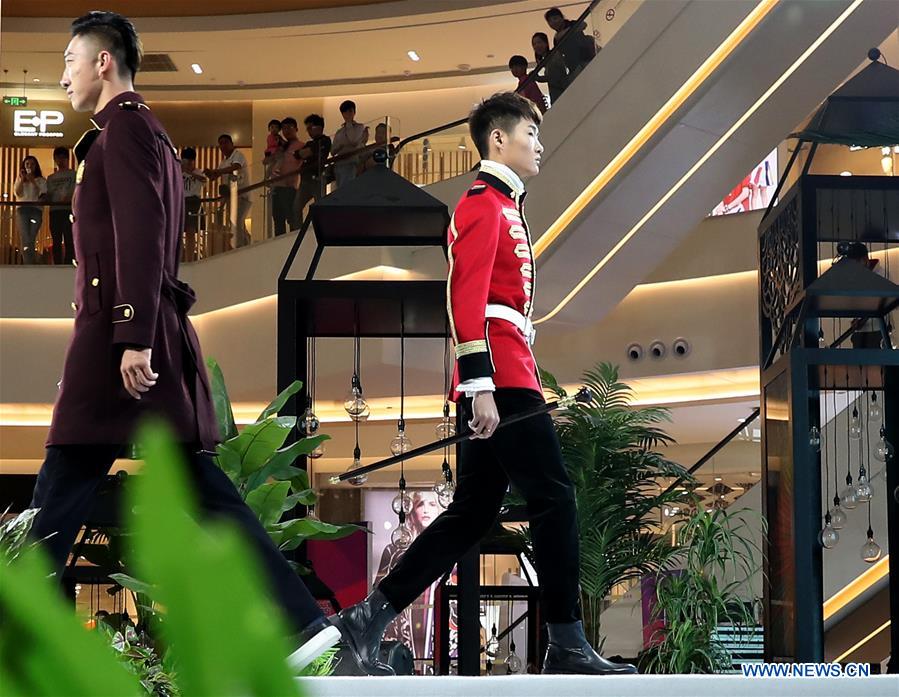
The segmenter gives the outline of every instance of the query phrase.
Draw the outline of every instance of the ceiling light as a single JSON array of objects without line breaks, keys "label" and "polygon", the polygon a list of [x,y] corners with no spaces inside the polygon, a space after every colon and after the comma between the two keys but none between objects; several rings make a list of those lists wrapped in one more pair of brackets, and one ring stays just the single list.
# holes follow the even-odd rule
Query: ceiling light
[{"label": "ceiling light", "polygon": [[717,476],[715,478],[714,476],[714,481],[719,482],[721,482],[723,477]]},{"label": "ceiling light", "polygon": [[40,79],[38,78],[33,78],[33,82],[35,83],[39,83],[40,81]]},{"label": "ceiling light", "polygon": [[418,55],[416,51],[412,50],[411,50],[407,52],[408,57],[412,60],[412,61],[417,62],[421,60],[420,56]]},{"label": "ceiling light", "polygon": [[202,74],[203,70],[201,66],[197,63],[193,63],[192,65],[191,63],[191,68],[195,74]]},{"label": "ceiling light", "polygon": [[851,171],[846,170],[841,172],[840,171],[840,176],[847,177],[852,175]]},{"label": "ceiling light", "polygon": [[464,136],[460,139],[460,141],[458,145],[458,149],[462,150],[466,150],[467,148],[467,144],[466,144]]},{"label": "ceiling light", "polygon": [[458,69],[463,72],[467,72],[471,70],[471,65],[466,63],[462,63],[457,65]]}]

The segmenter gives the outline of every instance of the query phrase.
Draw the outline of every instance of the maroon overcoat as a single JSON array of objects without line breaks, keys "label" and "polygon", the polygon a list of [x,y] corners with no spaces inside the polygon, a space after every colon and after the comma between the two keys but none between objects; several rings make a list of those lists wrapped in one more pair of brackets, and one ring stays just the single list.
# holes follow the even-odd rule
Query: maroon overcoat
[{"label": "maroon overcoat", "polygon": [[[138,421],[149,412],[167,418],[182,442],[212,448],[219,438],[207,377],[197,337],[186,315],[195,298],[191,288],[177,279],[184,211],[182,174],[176,151],[159,121],[137,93],[125,92],[112,99],[92,120],[95,128],[87,132],[74,150],[79,161],[72,207],[76,264],[74,329],[67,352],[47,444],[129,444]],[[151,366],[159,376],[156,384],[137,401],[126,392],[120,372],[121,356],[126,347],[152,347]]]}]

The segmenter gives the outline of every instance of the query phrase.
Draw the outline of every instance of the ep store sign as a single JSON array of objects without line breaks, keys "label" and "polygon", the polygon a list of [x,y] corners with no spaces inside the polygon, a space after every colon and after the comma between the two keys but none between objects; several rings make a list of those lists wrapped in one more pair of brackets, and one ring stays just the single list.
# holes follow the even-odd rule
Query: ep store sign
[{"label": "ep store sign", "polygon": [[16,109],[14,113],[13,135],[19,137],[37,137],[60,138],[65,135],[59,127],[63,124],[64,118],[63,112],[55,110]]}]

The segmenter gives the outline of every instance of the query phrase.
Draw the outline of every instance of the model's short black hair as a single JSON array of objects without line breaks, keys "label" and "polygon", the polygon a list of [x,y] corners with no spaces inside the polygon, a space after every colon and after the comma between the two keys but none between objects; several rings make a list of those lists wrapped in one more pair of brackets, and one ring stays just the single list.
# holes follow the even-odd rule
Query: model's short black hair
[{"label": "model's short black hair", "polygon": [[143,53],[142,44],[134,26],[129,19],[117,13],[104,11],[92,11],[73,21],[71,28],[71,36],[89,36],[94,38],[102,47],[114,56],[121,77],[129,76],[133,81],[139,69]]},{"label": "model's short black hair", "polygon": [[486,159],[489,154],[488,140],[490,132],[497,128],[509,133],[523,120],[533,122],[536,126],[542,122],[542,116],[537,106],[530,100],[514,92],[502,92],[494,95],[484,100],[472,110],[468,122],[471,137],[474,142],[481,157]]},{"label": "model's short black hair", "polygon": [[282,122],[277,119],[273,119],[269,121],[268,126],[269,127],[273,126],[271,125],[275,125],[280,128],[282,124]]},{"label": "model's short black hair", "polygon": [[551,17],[556,16],[564,19],[564,15],[561,10],[557,7],[553,7],[545,12],[544,17],[547,22]]},{"label": "model's short black hair", "polygon": [[218,137],[217,142],[219,142],[224,139],[233,144],[233,139],[231,135],[226,133],[222,134]]},{"label": "model's short black hair", "polygon": [[307,116],[304,120],[304,125],[311,125],[318,126],[324,128],[325,124],[325,120],[321,115],[313,113]]},{"label": "model's short black hair", "polygon": [[350,100],[345,100],[340,104],[339,109],[340,113],[342,114],[350,110],[356,111],[356,105],[354,101]]},{"label": "model's short black hair", "polygon": [[514,55],[509,59],[508,66],[510,70],[516,66],[523,66],[526,70],[528,66],[528,62],[527,58],[521,55]]},{"label": "model's short black hair", "polygon": [[70,155],[68,147],[62,146],[56,146],[53,151],[53,158],[55,159],[59,157],[65,157],[69,160]]},{"label": "model's short black hair", "polygon": [[197,154],[196,150],[192,147],[184,147],[181,152],[181,160],[197,160]]},{"label": "model's short black hair", "polygon": [[298,124],[295,118],[291,117],[286,117],[281,120],[281,126],[293,126],[294,128],[298,128]]}]

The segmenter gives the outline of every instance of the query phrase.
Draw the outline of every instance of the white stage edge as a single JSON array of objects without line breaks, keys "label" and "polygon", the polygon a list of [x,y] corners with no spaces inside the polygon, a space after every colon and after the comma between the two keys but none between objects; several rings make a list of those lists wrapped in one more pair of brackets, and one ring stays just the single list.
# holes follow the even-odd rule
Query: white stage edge
[{"label": "white stage edge", "polygon": [[510,676],[460,677],[456,676],[402,677],[332,677],[299,679],[306,697],[899,697],[899,675],[884,675],[856,678],[748,678],[737,675],[652,675],[596,677],[570,676],[517,675]]}]

